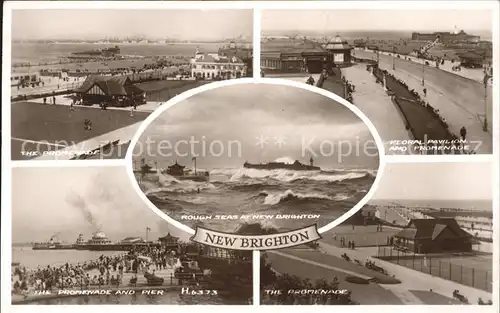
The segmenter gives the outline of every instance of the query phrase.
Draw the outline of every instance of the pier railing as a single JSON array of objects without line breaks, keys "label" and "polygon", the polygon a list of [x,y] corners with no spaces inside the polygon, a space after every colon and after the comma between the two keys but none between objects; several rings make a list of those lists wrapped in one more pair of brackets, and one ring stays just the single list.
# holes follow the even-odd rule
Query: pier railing
[{"label": "pier railing", "polygon": [[[396,250],[391,247],[378,247],[377,258],[381,259],[425,273],[462,284],[490,292],[492,292],[492,271],[480,268],[480,264],[477,260],[478,257],[485,256],[483,263],[492,262],[491,258],[486,257],[486,254],[481,254],[469,253],[442,255],[426,255],[404,252]],[[477,267],[466,266],[465,264],[475,264]],[[468,258],[472,259],[469,262]]]}]

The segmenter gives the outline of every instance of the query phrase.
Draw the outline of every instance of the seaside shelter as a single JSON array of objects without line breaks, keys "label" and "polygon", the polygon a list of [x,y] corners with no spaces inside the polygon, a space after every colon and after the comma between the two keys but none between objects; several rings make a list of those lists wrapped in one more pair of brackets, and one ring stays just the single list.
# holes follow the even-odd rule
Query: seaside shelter
[{"label": "seaside shelter", "polygon": [[330,53],[323,48],[319,43],[307,39],[295,38],[272,38],[262,43],[261,62],[261,68],[267,73],[284,73],[288,74],[299,73],[321,73],[323,69],[330,69],[332,62]]},{"label": "seaside shelter", "polygon": [[472,252],[473,236],[460,227],[454,218],[436,218],[434,219],[412,219],[405,228],[393,235],[395,245],[405,247],[411,251],[421,254],[434,253],[457,252]]},{"label": "seaside shelter", "polygon": [[460,64],[465,67],[472,68],[482,68],[483,66],[484,61],[485,57],[477,53],[473,52],[469,52],[458,55],[460,59]]},{"label": "seaside shelter", "polygon": [[162,245],[168,249],[173,249],[177,250],[179,246],[179,241],[178,243],[179,237],[172,236],[169,232],[165,236],[158,238],[158,240]]},{"label": "seaside shelter", "polygon": [[353,48],[344,40],[338,35],[337,35],[334,40],[329,42],[325,45],[325,49],[331,54],[334,64],[338,66],[347,65],[351,64],[351,52]]},{"label": "seaside shelter", "polygon": [[84,103],[91,104],[98,104],[102,102],[105,102],[112,106],[128,106],[133,105],[133,103],[139,104],[144,103],[144,91],[133,84],[131,80],[126,76],[111,76],[91,75],[85,80],[81,86],[74,90],[79,98],[83,99]]}]

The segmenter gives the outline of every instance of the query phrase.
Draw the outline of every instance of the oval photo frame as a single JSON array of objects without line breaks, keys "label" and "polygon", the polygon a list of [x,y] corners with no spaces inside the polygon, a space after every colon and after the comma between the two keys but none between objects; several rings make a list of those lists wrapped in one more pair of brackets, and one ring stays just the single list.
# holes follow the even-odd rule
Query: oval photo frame
[{"label": "oval photo frame", "polygon": [[337,95],[323,89],[300,82],[277,78],[241,78],[237,79],[210,83],[184,92],[176,96],[163,104],[144,120],[131,141],[125,158],[127,174],[132,182],[133,188],[150,209],[170,224],[189,234],[193,235],[197,232],[192,228],[169,216],[158,208],[146,195],[141,189],[134,174],[133,159],[134,149],[138,142],[141,136],[152,123],[163,113],[167,110],[180,102],[200,93],[210,90],[228,86],[248,84],[263,84],[289,86],[309,91],[323,96],[345,106],[357,116],[368,128],[376,144],[378,151],[378,158],[379,164],[374,181],[365,196],[350,209],[330,223],[318,229],[319,234],[326,232],[341,224],[362,208],[372,197],[379,183],[385,167],[386,161],[386,156],[383,142],[375,127],[365,114],[354,105]]}]

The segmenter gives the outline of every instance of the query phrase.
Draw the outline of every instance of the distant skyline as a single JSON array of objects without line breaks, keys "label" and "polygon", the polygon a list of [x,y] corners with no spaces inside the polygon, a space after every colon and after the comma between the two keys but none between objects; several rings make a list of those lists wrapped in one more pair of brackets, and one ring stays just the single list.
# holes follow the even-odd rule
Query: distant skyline
[{"label": "distant skyline", "polygon": [[76,9],[51,9],[49,10],[12,10],[12,36],[13,40],[62,39],[96,40],[108,37],[123,37],[172,38],[182,40],[217,40],[242,36],[252,39],[253,27],[253,10],[210,10],[166,9],[162,10],[90,9],[86,10]]},{"label": "distant skyline", "polygon": [[262,10],[262,30],[264,34],[269,31],[337,31],[341,32],[354,31],[391,31],[395,32],[404,31],[430,31],[446,31],[453,32],[455,24],[460,32],[462,29],[467,32],[477,31],[492,32],[493,10],[444,10],[440,9],[430,10],[351,10],[336,9],[338,10]]},{"label": "distant skyline", "polygon": [[189,239],[190,235],[176,228],[160,217],[148,207],[134,190],[124,167],[77,167],[75,168],[15,168],[12,172],[12,243],[18,243],[41,242],[49,240],[54,234],[59,233],[58,238],[69,243],[74,243],[77,237],[81,232],[88,240],[97,230],[105,232],[111,241],[119,241],[128,236],[135,236],[145,238],[147,226],[150,230],[148,240],[155,240],[169,232],[185,241]]},{"label": "distant skyline", "polygon": [[445,163],[411,163],[389,164],[386,165],[379,184],[372,199],[375,200],[428,200],[491,200],[493,196],[492,179],[492,175],[493,169],[491,163],[475,163],[447,162]]}]

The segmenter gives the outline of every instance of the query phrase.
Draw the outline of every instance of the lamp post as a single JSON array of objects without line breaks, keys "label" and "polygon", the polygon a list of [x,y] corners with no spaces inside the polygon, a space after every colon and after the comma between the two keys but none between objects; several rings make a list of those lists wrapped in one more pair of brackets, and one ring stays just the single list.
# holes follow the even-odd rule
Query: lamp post
[{"label": "lamp post", "polygon": [[488,107],[487,98],[488,92],[487,88],[489,79],[491,79],[491,75],[490,77],[489,74],[485,72],[484,85],[484,99],[485,113],[483,125],[483,130],[484,132],[488,132]]},{"label": "lamp post", "polygon": [[422,66],[422,86],[426,85],[425,84],[425,78],[424,80],[425,72],[425,59],[423,59]]}]

